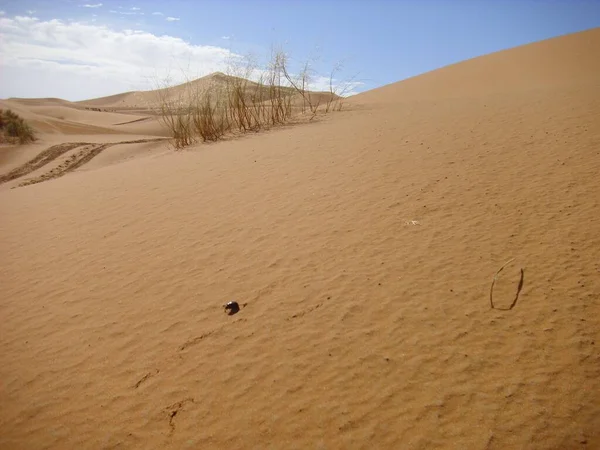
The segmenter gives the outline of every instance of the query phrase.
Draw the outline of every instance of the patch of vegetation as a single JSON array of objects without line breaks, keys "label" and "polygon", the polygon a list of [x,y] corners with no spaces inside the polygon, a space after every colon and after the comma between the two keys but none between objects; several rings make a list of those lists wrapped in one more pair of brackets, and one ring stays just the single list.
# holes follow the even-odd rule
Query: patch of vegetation
[{"label": "patch of vegetation", "polygon": [[[290,122],[295,116],[308,114],[310,121],[320,112],[324,113],[341,110],[345,88],[341,91],[333,84],[334,75],[339,69],[338,65],[331,73],[328,92],[313,92],[308,89],[310,82],[310,63],[306,63],[297,74],[292,75],[289,69],[289,58],[282,50],[272,53],[265,67],[258,67],[251,58],[234,61],[230,63],[226,74],[218,73],[212,75],[214,84],[211,88],[195,91],[192,80],[181,86],[165,86],[157,90],[159,109],[158,114],[174,139],[174,147],[181,148],[188,146],[199,140],[206,142],[219,140],[229,133],[241,133],[254,132]],[[320,104],[324,98],[326,103]]]},{"label": "patch of vegetation", "polygon": [[0,142],[16,143],[23,144],[35,141],[35,135],[33,129],[17,114],[10,110],[4,110],[0,109]]}]

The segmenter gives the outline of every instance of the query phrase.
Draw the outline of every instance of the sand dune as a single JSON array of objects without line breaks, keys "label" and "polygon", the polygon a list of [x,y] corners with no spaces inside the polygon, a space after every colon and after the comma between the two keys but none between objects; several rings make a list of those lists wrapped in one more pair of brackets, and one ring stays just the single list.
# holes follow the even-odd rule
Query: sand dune
[{"label": "sand dune", "polygon": [[[135,91],[94,99],[86,100],[76,103],[87,107],[97,107],[109,109],[124,110],[143,108],[157,109],[164,103],[178,103],[182,101],[187,101],[195,96],[201,96],[209,92],[213,94],[227,90],[227,85],[243,79],[219,72],[215,72],[206,76],[178,85],[147,91]],[[311,92],[306,94],[317,101],[324,102],[333,95],[327,92]],[[255,89],[264,91],[264,98],[268,98],[268,87],[260,85],[254,82],[245,80],[249,92]],[[295,95],[296,91],[292,87],[283,89],[288,91],[290,95]]]},{"label": "sand dune", "polygon": [[597,83],[598,79],[596,75],[600,70],[600,58],[596,57],[598,50],[598,28],[587,31],[544,41],[480,57],[449,66],[394,84],[373,90],[362,95],[370,101],[395,104],[399,101],[435,101],[449,98],[457,100],[508,94],[515,94],[548,88],[562,87],[574,87],[581,83]]},{"label": "sand dune", "polygon": [[7,100],[13,104],[17,104],[24,107],[47,106],[59,106],[78,107],[75,103],[62,99],[56,98],[11,98]]},{"label": "sand dune", "polygon": [[49,140],[56,139],[56,135],[62,136],[67,135],[114,134],[140,134],[136,131],[128,125],[144,119],[149,120],[152,126],[147,128],[151,135],[169,136],[156,119],[156,115],[137,115],[99,111],[91,111],[78,106],[71,106],[47,104],[36,102],[32,104],[25,103],[21,100],[6,100],[0,101],[0,108],[13,110],[27,121],[36,131],[40,140]]},{"label": "sand dune", "polygon": [[[11,99],[0,101],[0,108],[12,110],[21,116],[35,129],[38,139],[34,144],[16,147],[11,146],[0,148],[0,188],[15,187],[28,181],[12,179],[10,173],[21,167],[30,167],[32,160],[34,166],[40,162],[35,160],[46,151],[54,155],[54,149],[73,148],[71,153],[65,155],[61,154],[51,159],[52,165],[42,157],[42,166],[36,168],[34,176],[29,181],[53,179],[57,173],[61,176],[69,172],[83,168],[83,164],[68,164],[79,161],[80,156],[86,165],[106,150],[115,155],[104,155],[99,161],[105,161],[109,164],[136,156],[145,156],[156,153],[157,148],[160,147],[159,153],[168,149],[168,131],[152,111],[140,110],[138,115],[131,112],[114,112],[84,106],[58,99]],[[137,145],[152,141],[153,151],[147,151],[149,147]],[[125,146],[117,149],[114,143],[126,142]],[[90,144],[86,147],[73,147],[73,144]],[[123,153],[123,147],[130,151],[129,155]],[[83,157],[89,149],[91,157]],[[96,161],[92,167],[101,167]],[[61,168],[68,169],[65,173]]]},{"label": "sand dune", "polygon": [[[178,152],[154,152],[154,143],[145,143],[153,157],[131,159],[104,151],[79,170],[30,186],[0,190],[0,236],[2,301],[0,447],[14,449],[47,448],[221,448],[600,449],[600,223],[598,219],[600,158],[600,87],[597,68],[599,28],[482,57],[356,96],[347,109],[314,122]],[[226,316],[221,305],[234,299],[243,306],[238,315]],[[514,258],[496,280],[490,309],[490,284],[499,267]],[[126,143],[109,147],[121,152]]]},{"label": "sand dune", "polygon": [[[98,144],[110,144],[102,147],[103,157],[98,161],[105,161],[112,165],[115,161],[128,160],[134,157],[163,152],[168,146],[166,141],[161,145],[154,142],[156,137],[169,138],[171,133],[160,120],[158,114],[162,102],[171,103],[190,99],[192,95],[203,95],[210,91],[214,95],[225,90],[228,84],[236,78],[219,73],[215,73],[202,78],[179,85],[152,91],[135,91],[79,102],[71,102],[55,98],[25,99],[13,98],[6,100],[0,100],[0,108],[13,110],[27,121],[35,130],[39,139],[36,145],[30,145],[24,149],[2,148],[0,154],[0,162],[17,161],[24,164],[37,156],[31,150],[36,149],[38,153],[53,146],[84,142]],[[308,92],[308,97],[316,104],[326,104],[328,100],[340,98],[329,93],[317,92]],[[128,145],[115,149],[113,135],[120,135],[119,141],[128,142],[134,140],[149,140],[155,143],[148,146]],[[292,88],[287,88],[292,98],[292,106],[300,110],[304,101]],[[248,89],[263,89],[265,98],[269,95],[268,89],[252,82],[248,82]],[[14,169],[14,164],[8,162],[8,167],[0,168],[5,174]],[[90,136],[100,136],[99,141],[96,137],[90,141]],[[101,167],[96,161],[92,167]],[[110,148],[110,152],[103,151]]]},{"label": "sand dune", "polygon": [[130,91],[132,92],[127,92],[110,96],[86,100],[79,102],[82,105],[93,107],[131,107],[135,105],[137,106],[146,103],[144,98],[139,96],[138,91]]},{"label": "sand dune", "polygon": [[143,116],[105,112],[101,112],[86,110],[81,110],[68,107],[39,106],[28,109],[37,114],[57,118],[61,120],[68,120],[98,126],[109,127],[120,124],[145,119],[147,116]]}]

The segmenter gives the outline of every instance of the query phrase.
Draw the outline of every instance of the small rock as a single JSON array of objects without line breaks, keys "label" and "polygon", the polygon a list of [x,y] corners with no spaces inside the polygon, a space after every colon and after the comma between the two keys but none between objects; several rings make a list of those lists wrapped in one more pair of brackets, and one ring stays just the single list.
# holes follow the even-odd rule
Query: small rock
[{"label": "small rock", "polygon": [[223,306],[228,315],[233,315],[239,312],[240,308],[239,304],[234,301],[232,301]]}]

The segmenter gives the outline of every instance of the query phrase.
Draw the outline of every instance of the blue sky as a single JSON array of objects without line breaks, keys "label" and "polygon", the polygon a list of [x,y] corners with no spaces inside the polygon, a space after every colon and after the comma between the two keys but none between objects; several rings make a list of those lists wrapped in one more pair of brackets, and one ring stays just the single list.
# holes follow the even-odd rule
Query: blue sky
[{"label": "blue sky", "polygon": [[353,78],[352,90],[357,93],[472,57],[531,42],[600,26],[600,1],[582,0],[353,0],[318,0],[259,1],[245,0],[199,1],[187,0],[164,1],[94,0],[0,0],[0,97],[59,97],[76,100],[138,89],[148,89],[166,81],[177,82],[222,69],[231,55],[252,53],[260,58],[267,57],[272,46],[283,46],[296,63],[311,59],[315,88],[323,88],[330,70],[338,62],[343,62],[343,70],[336,75],[336,83]]}]

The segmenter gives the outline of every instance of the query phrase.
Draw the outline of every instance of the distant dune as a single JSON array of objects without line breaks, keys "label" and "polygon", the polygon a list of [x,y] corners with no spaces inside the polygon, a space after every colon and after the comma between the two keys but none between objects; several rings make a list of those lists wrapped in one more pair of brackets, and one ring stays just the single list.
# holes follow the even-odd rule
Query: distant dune
[{"label": "distant dune", "polygon": [[[600,449],[600,183],[600,29],[593,29],[469,60],[352,97],[342,111],[314,121],[177,152],[170,149],[156,116],[144,111],[153,93],[131,93],[74,103],[57,100],[2,100],[0,107],[12,107],[40,129],[41,140],[25,147],[0,148],[0,271],[2,326],[0,337],[0,449],[121,448],[170,449],[189,448]],[[237,300],[241,309],[236,315],[225,315],[223,304]]]},{"label": "distant dune", "polygon": [[[224,74],[219,71],[183,84],[147,91],[134,91],[101,98],[86,100],[77,103],[89,107],[128,109],[148,108],[153,109],[159,108],[162,103],[179,102],[189,102],[189,99],[197,95],[203,95],[209,92],[215,96],[226,89],[228,84],[235,80],[243,80],[243,79]],[[268,98],[268,87],[259,85],[258,83],[246,80],[248,92],[254,89],[261,89],[265,92],[264,96]],[[332,95],[326,92],[314,92],[310,94],[316,98],[322,97],[322,102]],[[296,93],[293,88],[286,88],[291,96]]]}]

